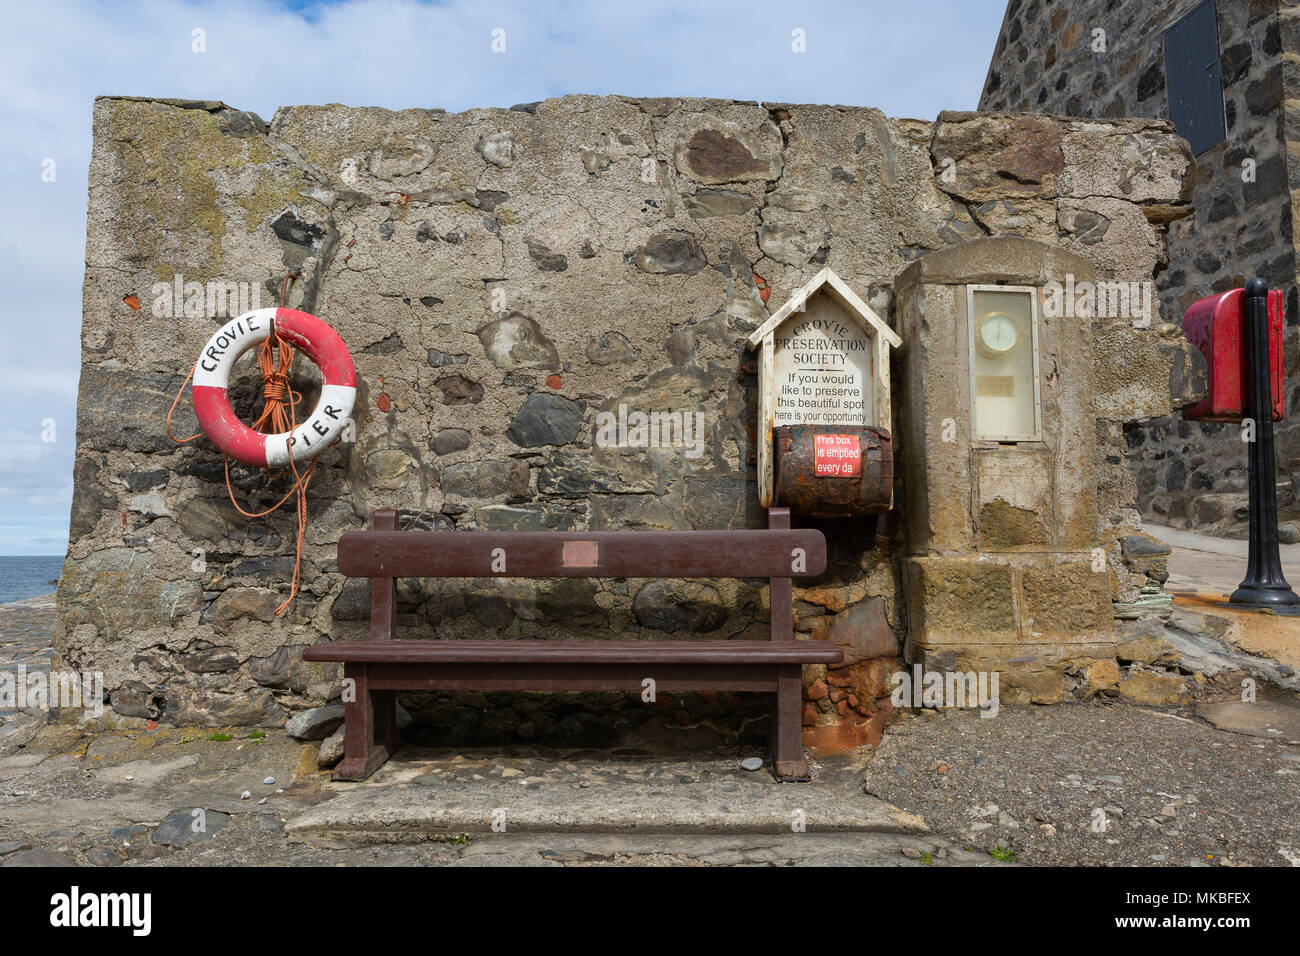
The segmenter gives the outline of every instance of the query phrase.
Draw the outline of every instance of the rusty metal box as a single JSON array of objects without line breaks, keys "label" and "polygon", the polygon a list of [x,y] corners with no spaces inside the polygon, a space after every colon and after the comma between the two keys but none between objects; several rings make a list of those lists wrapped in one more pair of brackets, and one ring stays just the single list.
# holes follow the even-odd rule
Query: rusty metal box
[{"label": "rusty metal box", "polygon": [[891,508],[893,489],[893,461],[891,436],[887,430],[872,426],[836,425],[786,425],[773,429],[775,485],[774,492],[775,503],[803,515],[818,517],[850,517],[883,513]]},{"label": "rusty metal box", "polygon": [[[1197,405],[1183,410],[1183,418],[1190,420],[1241,422],[1245,414],[1249,379],[1244,314],[1244,289],[1238,288],[1198,300],[1187,309],[1183,322],[1183,330],[1188,341],[1199,349],[1206,358],[1207,397]],[[1268,293],[1268,329],[1272,408],[1272,421],[1281,421],[1283,417],[1283,365],[1284,305],[1282,292],[1275,290]]]}]

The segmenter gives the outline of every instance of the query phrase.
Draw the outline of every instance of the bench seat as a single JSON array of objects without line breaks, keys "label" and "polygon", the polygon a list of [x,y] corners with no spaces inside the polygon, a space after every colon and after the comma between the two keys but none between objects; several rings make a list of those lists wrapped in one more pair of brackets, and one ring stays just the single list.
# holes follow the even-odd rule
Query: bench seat
[{"label": "bench seat", "polygon": [[302,654],[305,660],[363,663],[538,663],[729,664],[838,664],[844,659],[841,647],[829,641],[798,640],[785,642],[736,640],[653,641],[620,639],[605,641],[492,640],[458,641],[447,640],[337,641],[311,647]]},{"label": "bench seat", "polygon": [[[802,748],[802,669],[805,664],[841,664],[842,648],[830,641],[794,639],[792,579],[820,576],[826,569],[826,541],[816,529],[791,529],[788,508],[770,508],[768,528],[727,531],[591,531],[585,532],[397,531],[396,513],[388,508],[375,511],[372,531],[348,531],[339,540],[338,568],[345,576],[371,579],[370,639],[331,641],[303,650],[305,661],[343,663],[343,701],[346,711],[344,757],[333,773],[334,780],[365,780],[401,744],[396,728],[396,694],[401,691],[616,691],[638,693],[648,702],[659,692],[712,691],[764,693],[772,697],[771,744],[773,773],[779,780],[807,780],[810,769]],[[611,638],[590,640],[397,640],[395,579],[404,577],[521,578],[768,578],[770,601],[769,640],[656,640]]]}]

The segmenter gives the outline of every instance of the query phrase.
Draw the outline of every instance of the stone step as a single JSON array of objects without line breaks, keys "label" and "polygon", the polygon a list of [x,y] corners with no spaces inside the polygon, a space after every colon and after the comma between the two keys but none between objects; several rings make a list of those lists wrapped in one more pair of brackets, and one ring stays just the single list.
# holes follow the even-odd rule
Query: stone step
[{"label": "stone step", "polygon": [[365,782],[328,784],[339,796],[310,808],[286,822],[286,834],[293,841],[331,844],[418,842],[453,839],[457,835],[501,832],[558,833],[745,833],[790,834],[798,824],[810,832],[929,833],[925,820],[862,792],[859,774],[830,772],[808,784],[779,784],[765,771],[723,773],[700,772],[700,761],[692,761],[693,772],[679,775],[659,764],[648,775],[644,764],[630,762],[624,775],[618,766],[599,768],[594,761],[576,771],[530,776],[512,767],[488,766],[455,770],[445,762],[436,768],[397,759]]}]

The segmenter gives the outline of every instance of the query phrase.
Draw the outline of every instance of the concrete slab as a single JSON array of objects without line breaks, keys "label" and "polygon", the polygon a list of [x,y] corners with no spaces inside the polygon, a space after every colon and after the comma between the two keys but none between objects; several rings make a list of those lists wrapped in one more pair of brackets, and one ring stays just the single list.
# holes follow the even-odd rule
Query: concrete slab
[{"label": "concrete slab", "polygon": [[326,784],[336,798],[308,809],[285,823],[289,840],[392,843],[447,839],[455,835],[504,832],[589,833],[723,833],[862,832],[917,834],[929,832],[923,819],[861,792],[859,758],[821,767],[812,783],[780,784],[765,773],[740,770],[738,758],[693,758],[561,759],[425,754],[400,757],[362,784]]},{"label": "concrete slab", "polygon": [[882,833],[846,833],[824,834],[811,832],[766,835],[598,834],[547,835],[543,834],[488,835],[471,841],[448,866],[960,866],[1002,867],[1018,865],[998,861],[986,853],[967,850],[948,841],[927,837]]},{"label": "concrete slab", "polygon": [[1260,737],[1292,745],[1300,745],[1300,705],[1282,701],[1261,699],[1254,702],[1228,702],[1199,704],[1196,708],[1196,713],[1220,730]]}]

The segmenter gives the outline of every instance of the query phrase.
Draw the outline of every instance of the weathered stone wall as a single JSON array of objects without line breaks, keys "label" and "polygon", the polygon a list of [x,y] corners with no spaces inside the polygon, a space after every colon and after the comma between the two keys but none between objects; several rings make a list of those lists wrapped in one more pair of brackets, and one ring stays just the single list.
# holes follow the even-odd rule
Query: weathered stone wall
[{"label": "weathered stone wall", "polygon": [[[1030,117],[946,114],[934,125],[861,108],[770,105],[712,100],[572,96],[509,109],[387,111],[330,106],[281,108],[271,124],[222,104],[103,97],[95,102],[74,505],[68,558],[59,592],[58,652],[70,665],[103,669],[115,719],[207,725],[280,723],[288,713],[338,694],[338,671],[300,660],[303,646],[362,634],[367,607],[365,582],[346,582],[334,566],[335,541],[381,505],[399,508],[401,526],[463,529],[732,528],[761,526],[753,464],[756,385],[743,339],[825,263],[891,321],[893,279],[922,254],[981,235],[1025,234],[1081,252],[1103,273],[1147,277],[1164,260],[1164,221],[1177,213],[1185,153],[1166,125],[1147,121],[1070,122]],[[205,439],[177,446],[163,433],[164,415],[200,347],[221,321],[196,285],[176,304],[171,283],[249,283],[272,306],[288,270],[301,273],[288,302],[328,320],[351,347],[359,377],[355,440],[323,453],[312,476],[301,595],[277,618],[293,566],[293,514],[245,519],[227,501],[222,459]],[[436,628],[439,637],[765,636],[766,592],[745,582],[523,581],[402,581],[401,636]],[[824,523],[833,556],[826,576],[795,592],[799,632],[843,644],[845,667],[807,669],[810,741],[855,744],[879,732],[905,623],[895,558],[897,520],[876,522]],[[454,743],[521,739],[590,745],[658,726],[738,734],[762,729],[762,701],[683,694],[648,708],[624,695],[518,695],[425,697],[433,739]],[[1133,481],[1120,462],[1121,425],[1132,415],[1169,414],[1169,367],[1187,361],[1178,335],[1112,329],[1137,378],[1118,362],[1102,362],[1098,450],[1100,523],[1111,540],[1136,528]],[[704,413],[703,448],[597,448],[596,415],[620,408]],[[275,503],[287,482],[235,466],[233,492],[249,512]],[[235,405],[249,419],[258,407],[255,370],[245,364]],[[299,387],[314,402],[314,368],[302,360]],[[172,428],[179,437],[195,430],[185,401]],[[1103,215],[1115,226],[1099,236],[1084,219]]]},{"label": "weathered stone wall", "polygon": [[[1227,139],[1196,158],[1191,197],[1196,214],[1170,224],[1168,266],[1158,274],[1162,322],[1180,323],[1186,308],[1198,298],[1239,286],[1254,274],[1289,293],[1286,340],[1287,420],[1276,430],[1279,475],[1286,478],[1289,460],[1300,456],[1300,376],[1300,313],[1295,296],[1296,268],[1293,191],[1300,187],[1300,165],[1288,155],[1288,143],[1300,142],[1300,115],[1282,105],[1300,92],[1300,73],[1294,55],[1300,52],[1300,6],[1275,0],[1220,0],[1216,6]],[[1080,117],[1169,116],[1162,34],[1202,0],[1076,0],[1060,3],[1010,1],[985,84],[980,108],[1023,110]],[[1176,414],[1126,428],[1127,457],[1137,477],[1142,513],[1161,522],[1244,537],[1246,529],[1246,458],[1236,425],[1187,422]],[[1095,242],[1117,227],[1111,218],[1088,219],[1083,242]],[[1300,518],[1300,503],[1287,494],[1280,503],[1283,520]],[[1182,381],[1170,381],[1173,392],[1191,396]],[[1253,161],[1253,181],[1243,177],[1243,161]],[[1300,540],[1300,529],[1284,528],[1285,538]]]}]

